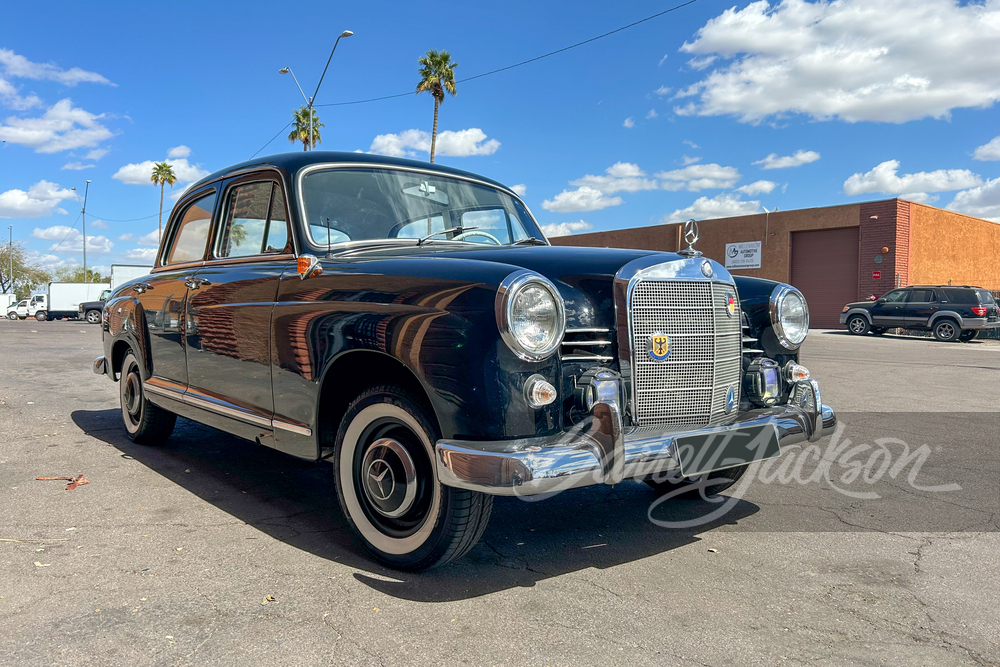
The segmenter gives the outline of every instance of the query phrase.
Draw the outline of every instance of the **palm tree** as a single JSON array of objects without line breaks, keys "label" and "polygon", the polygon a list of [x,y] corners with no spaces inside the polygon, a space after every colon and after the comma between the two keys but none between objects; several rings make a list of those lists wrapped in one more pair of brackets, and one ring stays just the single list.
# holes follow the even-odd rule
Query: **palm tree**
[{"label": "palm tree", "polygon": [[162,215],[164,191],[164,185],[168,184],[172,187],[177,179],[171,165],[167,161],[154,163],[150,180],[156,185],[161,185],[161,192],[158,225],[158,241],[162,236]]},{"label": "palm tree", "polygon": [[[293,129],[288,136],[289,142],[293,144],[298,141],[302,142],[304,151],[309,150],[310,136],[310,110],[306,105],[293,111]],[[312,131],[312,148],[315,148],[315,143],[321,143],[320,128],[325,127],[323,123],[319,122],[315,109],[311,109]]]},{"label": "palm tree", "polygon": [[446,92],[453,96],[456,94],[454,70],[459,64],[452,61],[450,54],[446,51],[430,50],[418,60],[420,66],[419,72],[421,79],[416,88],[416,93],[430,92],[434,100],[434,116],[430,157],[430,162],[434,163],[439,106],[444,101]]}]

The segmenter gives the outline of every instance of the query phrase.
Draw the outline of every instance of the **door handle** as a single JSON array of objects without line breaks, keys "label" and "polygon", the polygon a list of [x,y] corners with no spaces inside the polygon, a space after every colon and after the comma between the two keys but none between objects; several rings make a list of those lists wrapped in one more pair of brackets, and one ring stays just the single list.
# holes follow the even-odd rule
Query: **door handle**
[{"label": "door handle", "polygon": [[152,285],[148,283],[139,282],[132,285],[131,289],[136,293],[141,294],[148,290],[154,289]]},{"label": "door handle", "polygon": [[210,285],[211,283],[208,279],[200,278],[195,276],[191,276],[186,278],[184,282],[186,287],[193,290],[198,289],[204,285]]}]

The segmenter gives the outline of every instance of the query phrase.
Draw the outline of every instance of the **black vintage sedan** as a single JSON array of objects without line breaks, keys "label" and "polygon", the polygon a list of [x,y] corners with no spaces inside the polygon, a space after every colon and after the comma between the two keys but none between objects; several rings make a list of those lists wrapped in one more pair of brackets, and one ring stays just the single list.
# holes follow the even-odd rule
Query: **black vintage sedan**
[{"label": "black vintage sedan", "polygon": [[781,446],[819,438],[833,429],[837,419],[797,356],[808,329],[808,309],[802,294],[786,284],[736,277],[692,248],[678,254],[634,250],[551,247],[520,197],[499,182],[447,167],[359,154],[317,152],[272,156],[219,171],[192,186],[173,209],[151,274],[116,288],[102,313],[104,353],[93,369],[119,383],[124,430],[137,443],[155,445],[170,436],[177,414],[304,459],[332,462],[336,491],[349,524],[365,548],[380,561],[401,569],[422,570],[458,558],[471,549],[486,529],[494,495],[529,496],[638,478],[661,492],[718,491],[735,483],[750,462],[779,456]]}]

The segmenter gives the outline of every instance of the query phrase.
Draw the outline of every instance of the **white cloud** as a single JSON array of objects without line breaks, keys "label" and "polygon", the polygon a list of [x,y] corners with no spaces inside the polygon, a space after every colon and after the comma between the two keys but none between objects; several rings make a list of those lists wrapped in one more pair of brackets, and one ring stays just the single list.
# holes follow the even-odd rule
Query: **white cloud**
[{"label": "white cloud", "polygon": [[646,119],[654,119],[658,117],[658,115],[655,109],[650,109],[650,111],[645,115]]},{"label": "white cloud", "polygon": [[654,91],[654,94],[663,97],[668,95],[672,92],[672,88],[662,85]]},{"label": "white cloud", "polygon": [[106,230],[110,227],[107,223],[101,220],[97,219],[92,221],[93,222],[88,223],[92,228],[102,230]]},{"label": "white cloud", "polygon": [[[607,195],[623,191],[630,192],[658,189],[657,181],[645,178],[646,173],[635,164],[619,162],[606,169],[605,176],[586,175],[579,179],[569,182],[573,186],[590,188]],[[593,210],[591,209],[578,209],[582,210]]]},{"label": "white cloud", "polygon": [[981,185],[957,193],[954,199],[946,208],[969,215],[1000,222],[1000,177],[986,181]]},{"label": "white cloud", "polygon": [[113,132],[99,122],[103,115],[95,115],[74,106],[69,98],[60,101],[48,108],[41,117],[27,118],[9,117],[0,124],[0,140],[32,148],[38,153],[53,153],[85,147],[92,147],[113,136]]},{"label": "white cloud", "polygon": [[668,55],[670,54],[665,54],[660,60],[658,63],[658,67],[663,65],[662,64],[668,59]]},{"label": "white cloud", "polygon": [[697,149],[701,147],[700,146],[690,140],[685,140],[681,143],[683,143],[687,145],[693,149]]},{"label": "white cloud", "polygon": [[179,145],[179,146],[171,148],[167,151],[167,158],[188,158],[191,153],[191,149],[184,145]]},{"label": "white cloud", "polygon": [[526,194],[526,184],[518,184],[516,185],[510,186],[510,189],[518,195],[523,198]]},{"label": "white cloud", "polygon": [[973,154],[973,159],[984,161],[989,161],[1000,160],[1000,136],[997,136],[987,143],[976,148]]},{"label": "white cloud", "polygon": [[18,189],[9,190],[0,194],[0,218],[31,218],[49,216],[55,211],[65,213],[57,208],[59,203],[66,199],[75,198],[75,194],[70,190],[62,188],[57,184],[42,180],[33,185],[26,191]]},{"label": "white cloud", "polygon": [[734,167],[722,166],[718,164],[713,163],[704,165],[693,164],[681,169],[657,173],[656,176],[664,181],[663,188],[667,190],[679,190],[684,189],[696,192],[705,189],[715,189],[732,188],[741,177],[739,171]]},{"label": "white cloud", "polygon": [[85,159],[92,160],[99,160],[104,156],[110,151],[107,149],[93,149],[86,154]]},{"label": "white cloud", "polygon": [[897,194],[907,192],[934,192],[955,190],[974,187],[982,183],[981,177],[968,170],[961,169],[939,170],[898,175],[899,161],[891,160],[881,163],[865,174],[855,173],[844,182],[844,192],[849,195],[856,195],[866,193],[876,193]]},{"label": "white cloud", "polygon": [[[493,155],[502,145],[497,139],[487,139],[487,135],[479,128],[471,128],[454,132],[449,130],[437,133],[436,155],[444,156],[463,157],[478,155]],[[398,157],[414,157],[417,151],[429,153],[431,144],[431,134],[422,130],[410,129],[397,134],[386,134],[376,136],[368,150],[373,153]]]},{"label": "white cloud", "polygon": [[0,65],[3,65],[4,73],[10,77],[56,81],[68,86],[74,86],[79,83],[86,82],[113,85],[108,79],[95,72],[91,72],[75,67],[68,70],[64,70],[52,64],[34,63],[8,49],[0,49]]},{"label": "white cloud", "polygon": [[4,79],[0,78],[0,101],[3,105],[16,110],[24,110],[42,105],[42,101],[37,95],[31,94],[27,96],[21,96],[18,88]]},{"label": "white cloud", "polygon": [[914,192],[912,193],[906,193],[899,195],[900,199],[926,204],[931,204],[939,200],[941,198],[936,195],[931,195],[924,192]]},{"label": "white cloud", "polygon": [[127,234],[120,235],[118,238],[119,241],[129,241],[133,240],[134,236],[132,233],[125,233]]},{"label": "white cloud", "polygon": [[795,167],[814,162],[820,159],[820,154],[815,151],[798,150],[790,156],[779,156],[773,152],[763,159],[751,163],[754,165],[760,165],[761,169],[766,170]]},{"label": "white cloud", "polygon": [[731,8],[706,23],[680,51],[699,56],[718,56],[728,62],[711,71],[705,78],[677,94],[692,101],[676,110],[678,114],[733,115],[745,122],[758,122],[769,117],[798,113],[822,120],[902,122],[926,117],[947,118],[953,109],[991,107],[1000,97],[1000,59],[983,55],[994,53],[1000,40],[1000,3],[995,1],[960,3],[953,0],[846,0],[810,2],[783,0],[772,7],[767,1],[754,2],[741,9]]},{"label": "white cloud", "polygon": [[778,184],[772,181],[764,180],[758,180],[758,181],[736,188],[734,192],[739,192],[751,196],[758,194],[767,194],[774,190]]},{"label": "white cloud", "polygon": [[[32,233],[33,237],[45,240],[58,241],[49,248],[49,252],[82,252],[83,247],[81,231],[64,225],[57,225],[46,228],[35,228]],[[110,252],[114,245],[108,238],[102,235],[87,235],[87,253],[104,254]]]},{"label": "white cloud", "polygon": [[159,247],[159,229],[153,229],[149,233],[133,240],[140,246]]},{"label": "white cloud", "polygon": [[26,259],[29,264],[36,265],[43,269],[50,270],[67,267],[79,266],[81,263],[79,259],[75,257],[64,258],[51,254],[45,254],[30,249],[25,252]]},{"label": "white cloud", "polygon": [[620,205],[624,201],[619,197],[607,197],[600,190],[590,187],[579,187],[576,191],[565,190],[550,200],[544,200],[541,207],[552,212],[563,213],[590,211],[603,209],[612,206]]},{"label": "white cloud", "polygon": [[623,125],[626,128],[633,128],[635,124],[633,118],[629,117],[624,120]]},{"label": "white cloud", "polygon": [[681,222],[691,219],[699,220],[737,216],[749,215],[760,211],[760,201],[743,201],[739,195],[731,193],[722,193],[712,198],[702,196],[689,206],[685,208],[677,210],[661,219],[663,223],[672,223]]},{"label": "white cloud", "polygon": [[590,230],[593,226],[589,223],[582,220],[574,222],[553,223],[540,226],[546,237],[566,236],[576,232]]},{"label": "white cloud", "polygon": [[682,158],[682,165],[687,166],[698,162],[703,158],[699,157],[690,157],[685,154]]},{"label": "white cloud", "polygon": [[157,252],[157,248],[136,248],[128,250],[124,253],[126,258],[151,262],[155,260]]},{"label": "white cloud", "polygon": [[61,170],[83,170],[95,167],[97,165],[91,164],[84,164],[78,161],[74,162],[70,162],[61,167]]},{"label": "white cloud", "polygon": [[[150,178],[156,161],[147,160],[140,163],[130,163],[120,168],[112,177],[126,184],[143,185],[152,185]],[[208,175],[210,172],[195,165],[190,164],[186,158],[167,159],[166,162],[171,165],[179,183],[188,183],[196,181]]]}]

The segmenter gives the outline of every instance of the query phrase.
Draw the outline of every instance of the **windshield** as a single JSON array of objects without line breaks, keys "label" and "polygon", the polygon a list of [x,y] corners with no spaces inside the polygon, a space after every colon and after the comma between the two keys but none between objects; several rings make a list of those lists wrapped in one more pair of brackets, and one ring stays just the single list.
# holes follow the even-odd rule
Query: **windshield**
[{"label": "windshield", "polygon": [[308,231],[313,245],[321,246],[357,241],[400,239],[415,243],[419,239],[433,235],[432,242],[441,240],[492,245],[506,245],[531,237],[542,238],[535,222],[517,199],[495,188],[437,175],[387,169],[338,168],[309,173],[303,180],[301,196],[304,203]]}]

